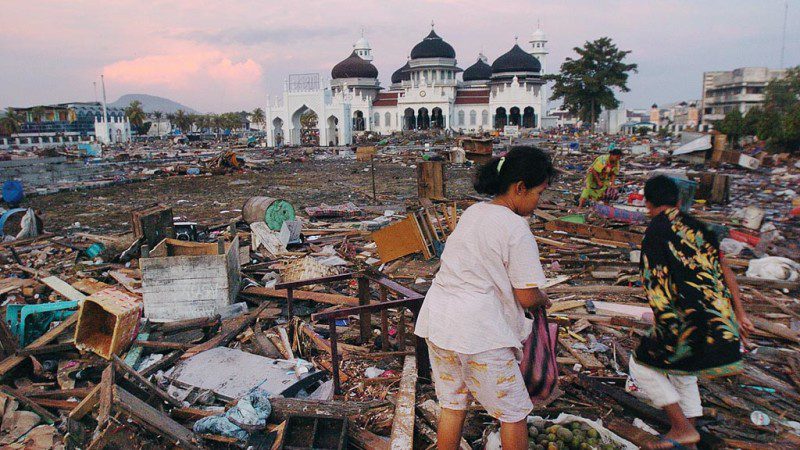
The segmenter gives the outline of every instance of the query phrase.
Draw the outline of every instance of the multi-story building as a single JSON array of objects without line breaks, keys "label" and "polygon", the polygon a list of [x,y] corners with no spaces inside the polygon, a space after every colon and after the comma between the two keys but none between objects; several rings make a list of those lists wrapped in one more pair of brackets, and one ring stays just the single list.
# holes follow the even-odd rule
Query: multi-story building
[{"label": "multi-story building", "polygon": [[703,77],[703,87],[701,103],[701,124],[710,125],[715,121],[723,119],[726,114],[734,110],[738,110],[744,115],[752,108],[763,105],[765,97],[764,89],[770,81],[785,76],[786,69],[775,70],[764,67],[746,67],[727,71],[704,72]]},{"label": "multi-story building", "polygon": [[[74,102],[30,107],[9,108],[19,117],[20,123],[19,133],[6,137],[0,137],[0,147],[4,148],[12,146],[27,147],[47,147],[93,140],[96,133],[96,122],[103,124],[102,120],[103,108],[101,102]],[[107,114],[110,120],[108,128],[123,134],[130,127],[126,118],[124,108],[108,107]],[[114,123],[121,124],[115,127]]]}]

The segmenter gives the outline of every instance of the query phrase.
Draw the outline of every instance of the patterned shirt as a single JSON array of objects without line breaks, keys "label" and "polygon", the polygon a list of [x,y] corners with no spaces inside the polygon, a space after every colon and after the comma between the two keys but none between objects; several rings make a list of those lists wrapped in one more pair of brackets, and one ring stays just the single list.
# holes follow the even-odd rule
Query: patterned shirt
[{"label": "patterned shirt", "polygon": [[642,279],[649,303],[654,313],[655,323],[650,335],[642,339],[635,355],[638,362],[667,373],[684,375],[723,376],[741,372],[741,362],[739,327],[731,305],[732,296],[724,281],[718,243],[715,235],[701,222],[675,208],[671,208],[653,218],[646,231],[642,246]]}]

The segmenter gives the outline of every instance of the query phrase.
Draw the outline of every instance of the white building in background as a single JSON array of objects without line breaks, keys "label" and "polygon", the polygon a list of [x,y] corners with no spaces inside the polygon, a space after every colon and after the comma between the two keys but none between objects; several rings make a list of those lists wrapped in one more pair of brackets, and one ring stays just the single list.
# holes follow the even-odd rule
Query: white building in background
[{"label": "white building in background", "polygon": [[764,67],[746,67],[728,71],[703,72],[703,89],[701,103],[701,124],[710,126],[714,121],[722,120],[727,113],[737,109],[743,116],[752,108],[763,105],[765,98],[764,89],[769,82],[787,75],[785,69],[774,70]]},{"label": "white building in background", "polygon": [[96,141],[102,144],[126,143],[131,141],[131,128],[130,123],[127,117],[121,118],[112,117],[108,123],[102,116],[100,119],[95,119],[95,133]]},{"label": "white building in background", "polygon": [[[458,67],[455,50],[432,30],[424,39],[412,48],[408,61],[392,74],[389,89],[383,88],[378,80],[378,71],[372,63],[373,55],[369,44],[362,34],[349,57],[332,67],[330,83],[326,83],[316,74],[291,75],[285,83],[283,96],[266,106],[269,146],[284,143],[295,145],[317,142],[321,145],[343,145],[352,143],[354,134],[369,132],[385,134],[405,130],[423,130],[434,129],[460,131],[502,130],[507,124],[525,128],[541,128],[555,125],[555,118],[545,118],[547,107],[544,76],[547,51],[545,33],[537,28],[530,41],[530,51],[524,50],[517,44],[490,64],[485,56],[480,53],[474,64],[463,70]],[[300,122],[311,112],[315,113],[318,122],[314,127]]]},{"label": "white building in background", "polygon": [[596,127],[598,131],[610,134],[618,134],[624,124],[628,123],[628,110],[623,107],[621,104],[617,109],[609,110],[603,110],[598,118],[597,126]]}]

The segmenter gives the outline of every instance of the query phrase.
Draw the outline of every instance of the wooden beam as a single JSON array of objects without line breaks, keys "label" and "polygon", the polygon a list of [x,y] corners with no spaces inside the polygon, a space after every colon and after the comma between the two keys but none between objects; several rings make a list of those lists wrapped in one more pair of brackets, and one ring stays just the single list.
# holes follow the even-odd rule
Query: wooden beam
[{"label": "wooden beam", "polygon": [[0,392],[17,400],[21,404],[25,405],[29,409],[41,417],[46,422],[49,424],[54,424],[58,418],[54,415],[31,399],[15,390],[3,385],[4,386],[0,386]]},{"label": "wooden beam", "polygon": [[631,244],[638,246],[641,244],[643,238],[642,234],[628,232],[609,228],[569,222],[561,220],[554,220],[545,223],[545,229],[549,231],[562,231],[572,235],[609,241]]},{"label": "wooden beam", "polygon": [[101,384],[97,384],[92,390],[77,406],[70,411],[69,418],[76,421],[80,421],[85,416],[90,413],[94,406],[98,404],[100,396]]},{"label": "wooden beam", "polygon": [[395,404],[395,410],[390,441],[390,446],[391,450],[404,450],[414,448],[414,432],[416,396],[417,368],[416,357],[412,355],[408,355],[405,359],[400,385]]},{"label": "wooden beam", "polygon": [[273,410],[270,417],[271,422],[280,422],[285,420],[292,415],[317,415],[337,417],[352,417],[364,414],[371,409],[383,407],[390,404],[388,402],[382,401],[361,402],[353,401],[341,401],[337,400],[325,401],[294,398],[281,398],[277,397],[269,399]]},{"label": "wooden beam", "polygon": [[[293,300],[306,300],[335,305],[358,306],[359,302],[359,298],[342,295],[296,290],[293,290]],[[275,298],[287,298],[288,290],[283,290],[273,289],[255,286],[245,288],[242,292],[244,294],[270,299]]]}]

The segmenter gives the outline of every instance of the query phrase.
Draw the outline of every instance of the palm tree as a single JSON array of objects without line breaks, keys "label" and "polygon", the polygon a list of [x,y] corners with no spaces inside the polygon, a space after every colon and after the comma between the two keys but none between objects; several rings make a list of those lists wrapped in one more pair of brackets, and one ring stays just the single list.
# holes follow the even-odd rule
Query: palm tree
[{"label": "palm tree", "polygon": [[13,108],[9,107],[7,109],[4,117],[0,118],[0,135],[10,136],[11,135],[20,132],[21,122],[20,117],[17,113]]},{"label": "palm tree", "polygon": [[181,132],[185,132],[186,129],[190,127],[187,113],[181,109],[178,109],[174,115],[174,124]]},{"label": "palm tree", "polygon": [[44,106],[36,106],[31,109],[31,114],[33,121],[37,122],[41,122],[43,117],[45,116],[45,110]]},{"label": "palm tree", "polygon": [[146,118],[146,116],[142,108],[141,102],[137,100],[133,100],[125,110],[125,114],[130,122],[131,126],[135,128],[140,131],[143,124]]},{"label": "palm tree", "polygon": [[266,119],[265,115],[264,110],[260,108],[256,108],[251,114],[251,118],[252,122],[263,127],[265,125]]},{"label": "palm tree", "polygon": [[0,118],[0,135],[7,135],[9,136],[20,131],[22,121],[20,116],[14,108],[8,107],[6,110],[4,117]]},{"label": "palm tree", "polygon": [[163,116],[163,112],[156,110],[151,113],[156,121],[157,131],[157,135],[160,136],[160,121]]}]

